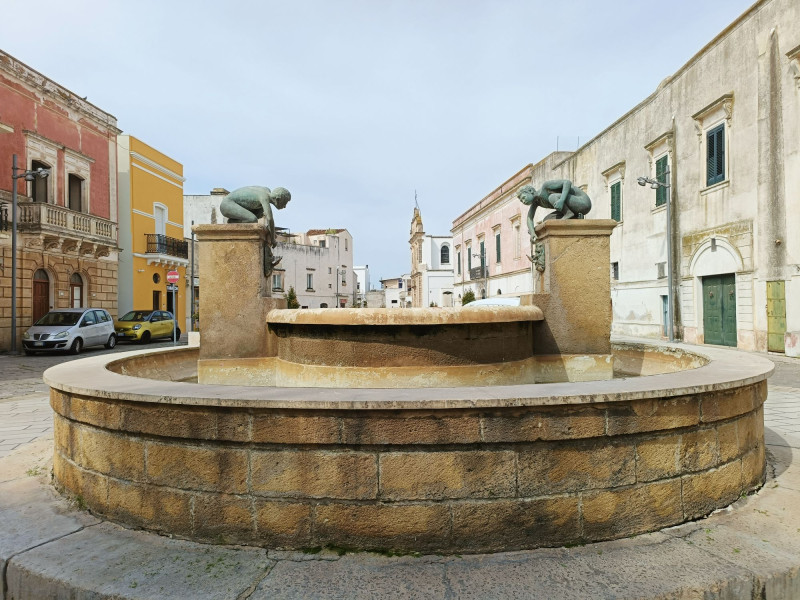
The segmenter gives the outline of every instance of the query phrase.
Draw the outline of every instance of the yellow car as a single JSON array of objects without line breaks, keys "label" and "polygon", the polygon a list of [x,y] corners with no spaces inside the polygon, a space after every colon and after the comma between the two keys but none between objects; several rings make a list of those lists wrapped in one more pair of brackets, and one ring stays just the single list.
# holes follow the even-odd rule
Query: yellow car
[{"label": "yellow car", "polygon": [[[173,315],[167,311],[149,310],[143,311],[131,311],[114,321],[114,327],[118,341],[139,342],[145,344],[156,338],[173,338],[173,329],[175,322]],[[179,339],[181,335],[180,328],[177,328],[176,335]]]}]

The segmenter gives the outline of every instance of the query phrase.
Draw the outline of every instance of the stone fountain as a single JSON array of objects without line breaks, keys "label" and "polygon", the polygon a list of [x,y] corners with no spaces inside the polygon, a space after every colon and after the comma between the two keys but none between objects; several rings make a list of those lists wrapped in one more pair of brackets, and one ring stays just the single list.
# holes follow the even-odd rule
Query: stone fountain
[{"label": "stone fountain", "polygon": [[609,241],[613,220],[573,220],[544,222],[535,230],[545,258],[538,293],[524,299],[523,306],[452,309],[380,310],[373,309],[285,310],[282,299],[272,298],[263,266],[264,227],[249,224],[197,226],[204,294],[201,310],[201,347],[98,356],[52,368],[45,373],[55,415],[54,480],[65,493],[79,496],[91,511],[126,525],[202,541],[301,549],[324,546],[377,550],[459,553],[510,550],[591,542],[640,534],[707,515],[762,485],[765,467],[762,409],[771,362],[714,348],[692,353],[678,346],[610,344]]}]

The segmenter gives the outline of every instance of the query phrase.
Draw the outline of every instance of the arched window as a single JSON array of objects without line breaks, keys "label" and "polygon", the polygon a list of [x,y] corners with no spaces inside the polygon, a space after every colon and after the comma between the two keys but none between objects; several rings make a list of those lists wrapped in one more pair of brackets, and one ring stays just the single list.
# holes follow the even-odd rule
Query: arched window
[{"label": "arched window", "polygon": [[78,308],[84,306],[84,289],[83,280],[80,274],[76,273],[73,273],[70,278],[70,306],[73,308]]},{"label": "arched window", "polygon": [[328,304],[323,302],[323,303],[320,304],[320,308],[328,308]]},{"label": "arched window", "polygon": [[440,252],[441,260],[441,264],[450,264],[450,251],[449,246],[443,245]]},{"label": "arched window", "polygon": [[486,298],[486,291],[484,287],[482,290],[481,288],[481,298],[484,299]]},{"label": "arched window", "polygon": [[32,321],[35,322],[46,314],[49,310],[50,294],[49,277],[46,271],[42,269],[37,269],[33,275],[32,306]]},{"label": "arched window", "polygon": [[496,295],[498,296],[502,295],[502,293],[501,289],[498,289]]},{"label": "arched window", "polygon": [[68,176],[68,208],[73,211],[78,212],[82,212],[82,201],[84,180],[77,175],[70,173]]}]

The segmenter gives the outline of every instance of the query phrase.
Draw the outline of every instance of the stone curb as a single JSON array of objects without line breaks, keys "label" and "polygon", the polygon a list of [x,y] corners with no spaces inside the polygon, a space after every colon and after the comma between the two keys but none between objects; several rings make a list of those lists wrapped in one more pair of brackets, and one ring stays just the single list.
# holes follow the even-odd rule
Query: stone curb
[{"label": "stone curb", "polygon": [[800,451],[800,439],[781,437],[768,430],[770,476],[763,490],[708,518],[639,537],[578,547],[479,555],[451,556],[391,557],[368,553],[340,554],[329,550],[313,553],[269,551],[255,548],[205,545],[122,528],[77,509],[51,490],[48,476],[52,439],[42,438],[0,461],[0,566],[2,577],[0,600],[59,598],[115,599],[176,598],[221,598],[259,600],[287,598],[544,598],[551,599],[602,598],[632,598],[781,599],[800,598],[800,468],[792,453]]}]

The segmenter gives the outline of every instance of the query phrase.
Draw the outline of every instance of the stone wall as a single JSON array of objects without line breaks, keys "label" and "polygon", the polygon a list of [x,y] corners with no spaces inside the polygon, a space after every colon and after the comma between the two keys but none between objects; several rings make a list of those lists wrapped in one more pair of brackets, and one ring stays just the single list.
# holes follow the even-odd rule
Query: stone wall
[{"label": "stone wall", "polygon": [[[54,480],[97,514],[128,525],[204,541],[295,548],[327,546],[437,552],[481,552],[564,545],[631,536],[706,515],[760,486],[764,479],[763,406],[767,391],[765,379],[754,383],[671,397],[575,404],[446,409],[434,400],[429,409],[337,410],[333,399],[324,409],[269,407],[250,402],[174,404],[110,399],[108,390],[95,395],[51,390],[51,404],[55,412]],[[320,401],[332,391],[320,390]]]}]

